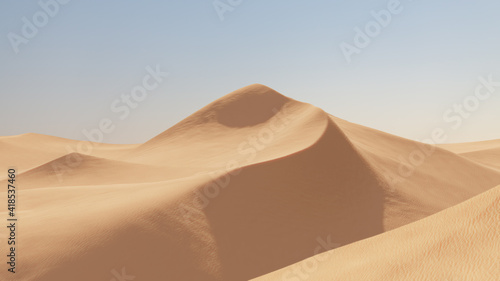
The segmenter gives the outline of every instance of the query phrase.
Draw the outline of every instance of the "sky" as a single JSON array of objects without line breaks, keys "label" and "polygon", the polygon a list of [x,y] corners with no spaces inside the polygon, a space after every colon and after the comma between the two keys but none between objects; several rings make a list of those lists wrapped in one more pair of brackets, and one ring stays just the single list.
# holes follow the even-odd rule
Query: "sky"
[{"label": "sky", "polygon": [[[9,0],[0,2],[0,71],[1,117],[0,136],[37,133],[87,141],[86,133],[98,128],[105,119],[111,121],[114,129],[104,135],[103,143],[142,143],[167,129],[212,101],[239,88],[256,83],[264,84],[291,98],[318,106],[333,115],[346,120],[414,140],[427,139],[436,128],[445,130],[447,143],[500,139],[500,16],[500,1],[421,0],[351,1],[322,0],[296,1],[235,0],[133,1],[62,0],[18,1]],[[138,100],[123,100],[123,96],[130,96],[133,91]]]}]

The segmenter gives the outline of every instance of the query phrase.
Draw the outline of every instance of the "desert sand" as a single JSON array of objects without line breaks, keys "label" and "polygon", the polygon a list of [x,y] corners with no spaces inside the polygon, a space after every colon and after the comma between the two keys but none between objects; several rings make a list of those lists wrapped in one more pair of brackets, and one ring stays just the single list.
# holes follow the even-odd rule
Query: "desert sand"
[{"label": "desert sand", "polygon": [[267,275],[253,280],[362,280],[498,280],[500,273],[499,259],[500,243],[499,239],[500,231],[499,213],[500,207],[500,185],[465,202],[414,223],[409,224],[398,229],[321,254]]},{"label": "desert sand", "polygon": [[[342,120],[314,106],[291,99],[263,85],[255,84],[233,92],[213,102],[147,142],[133,145],[92,144],[92,152],[79,151],[83,142],[36,134],[0,137],[1,168],[17,167],[18,211],[18,260],[15,274],[7,272],[5,262],[0,274],[0,279],[25,281],[112,280],[309,280],[500,280],[500,140],[484,142],[430,146]],[[1,227],[0,250],[7,247],[7,228]],[[0,200],[1,216],[7,219],[6,200]],[[6,174],[0,180],[2,187],[7,185]],[[0,194],[1,199],[7,196],[5,187]]]}]

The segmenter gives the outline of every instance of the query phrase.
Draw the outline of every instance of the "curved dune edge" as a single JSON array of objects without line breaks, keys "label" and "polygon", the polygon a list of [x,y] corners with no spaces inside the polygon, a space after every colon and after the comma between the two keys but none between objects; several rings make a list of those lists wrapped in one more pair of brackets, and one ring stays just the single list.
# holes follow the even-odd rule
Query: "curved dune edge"
[{"label": "curved dune edge", "polygon": [[[207,171],[225,168],[228,161],[237,162],[239,166],[267,161],[285,156],[306,148],[314,143],[324,132],[327,122],[326,114],[317,107],[290,99],[263,85],[256,84],[241,89],[227,95],[206,106],[169,129],[138,147],[126,155],[126,159],[134,162],[152,164],[160,166],[165,164],[168,159],[176,159],[176,166],[197,167],[201,171]],[[246,123],[238,116],[248,116],[251,121]],[[185,157],[186,150],[197,157]]]},{"label": "curved dune edge", "polygon": [[[18,174],[18,177],[22,179],[22,189],[26,190],[34,188],[59,187],[84,186],[115,184],[140,183],[163,181],[174,178],[179,178],[181,174],[178,169],[172,167],[162,168],[149,165],[138,164],[87,155],[76,153],[68,154],[29,170]],[[0,182],[0,183],[1,184],[6,184],[6,180]]]},{"label": "curved dune edge", "polygon": [[[60,154],[69,140],[47,137],[43,149],[29,151],[45,161],[18,175],[22,193],[23,241],[21,249],[24,259],[15,280],[111,280],[113,270],[119,271],[124,268],[139,280],[246,280],[266,274],[339,246],[349,247],[365,239],[391,233],[399,228],[459,204],[500,184],[500,172],[466,157],[438,147],[407,175],[400,172],[401,157],[423,152],[421,144],[339,119],[311,105],[292,100],[263,85],[255,84],[236,91],[208,105],[168,130],[142,145],[123,146],[105,145],[89,155],[75,154]],[[72,168],[62,182],[55,181],[52,164],[65,164],[67,156],[83,158],[83,163]],[[32,150],[33,141],[25,141],[12,151],[12,143],[0,137],[0,149],[13,159],[23,145]],[[0,270],[0,279],[8,278]]]},{"label": "curved dune edge", "polygon": [[500,171],[500,163],[497,162],[500,157],[500,140],[492,140],[490,141],[485,141],[473,143],[457,144],[451,144],[439,145],[443,148],[458,154],[466,158],[481,164],[487,167]]},{"label": "curved dune edge", "polygon": [[498,264],[500,256],[500,223],[498,219],[500,207],[500,185],[467,201],[419,221],[402,227],[398,229],[321,254],[253,280],[257,281],[288,280],[412,280],[496,280],[500,274],[500,268]]},{"label": "curved dune edge", "polygon": [[57,137],[31,133],[14,136],[8,136],[0,137],[0,153],[2,156],[0,159],[0,166],[5,167],[14,165],[18,170],[23,172],[32,169],[63,156],[83,150],[84,145],[88,144],[92,146],[91,156],[107,158],[115,158],[125,151],[136,148],[138,145],[122,145],[88,142],[73,140]]}]

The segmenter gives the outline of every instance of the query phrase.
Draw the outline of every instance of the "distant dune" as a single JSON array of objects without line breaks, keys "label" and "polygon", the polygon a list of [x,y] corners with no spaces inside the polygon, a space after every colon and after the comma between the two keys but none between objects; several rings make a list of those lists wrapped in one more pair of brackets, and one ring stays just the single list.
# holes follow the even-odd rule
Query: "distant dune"
[{"label": "distant dune", "polygon": [[[402,138],[339,119],[314,106],[291,99],[263,85],[255,84],[233,92],[213,102],[144,144],[128,145],[96,144],[90,154],[75,150],[82,142],[35,134],[0,138],[1,166],[18,166],[19,210],[19,260],[16,275],[0,270],[0,280],[44,281],[91,280],[120,280],[115,274],[125,272],[133,280],[291,280],[495,280],[500,274],[500,216],[500,141],[431,146]],[[1,229],[1,244],[6,245],[7,229]],[[0,200],[1,210],[6,210],[5,200]],[[5,186],[7,178],[3,177],[0,181]],[[7,198],[4,189],[0,197]]]}]

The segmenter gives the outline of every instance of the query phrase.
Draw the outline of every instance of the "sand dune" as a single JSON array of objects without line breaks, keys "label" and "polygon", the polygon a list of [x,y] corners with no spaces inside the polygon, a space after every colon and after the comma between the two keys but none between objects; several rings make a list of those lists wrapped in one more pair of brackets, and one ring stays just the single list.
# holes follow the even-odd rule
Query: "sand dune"
[{"label": "sand dune", "polygon": [[253,280],[257,281],[276,280],[400,280],[497,280],[500,275],[499,255],[500,249],[500,223],[499,219],[500,201],[500,185],[465,202],[419,221],[389,232],[330,251],[264,276]]},{"label": "sand dune", "polygon": [[[327,121],[322,110],[313,106],[290,99],[269,88],[258,85],[253,85],[234,92],[208,105],[158,136],[140,146],[130,155],[125,156],[130,160],[150,164],[163,165],[174,162],[178,166],[196,167],[203,171],[215,169],[225,169],[229,161],[242,165],[261,162],[278,158],[294,153],[309,146],[317,140],[323,132]],[[186,149],[197,157],[185,157]]]},{"label": "sand dune", "polygon": [[493,140],[491,141],[486,141],[473,143],[455,144],[451,144],[439,145],[443,148],[451,151],[471,160],[497,170],[500,171],[500,167],[498,159],[500,159],[500,140]]},{"label": "sand dune", "polygon": [[[390,189],[385,195],[386,230],[392,229],[413,221],[420,219],[461,202],[491,188],[499,183],[499,171],[490,166],[485,166],[469,158],[438,147],[433,147],[351,123],[333,117],[356,147],[361,151],[365,158],[377,172],[388,182]],[[500,163],[500,158],[492,158],[492,162]]]},{"label": "sand dune", "polygon": [[[22,181],[23,189],[50,187],[70,186],[115,184],[140,183],[162,181],[169,178],[175,178],[179,176],[178,169],[171,167],[159,167],[132,163],[102,158],[76,153],[72,153],[63,156],[22,173],[18,174]],[[0,184],[5,184],[7,180],[3,180]]]},{"label": "sand dune", "polygon": [[[56,137],[38,134],[30,133],[16,136],[0,137],[0,152],[2,156],[0,163],[2,167],[17,165],[17,170],[24,171],[51,161],[57,158],[68,154],[73,153],[83,147],[84,142],[72,140]],[[93,143],[92,155],[97,156],[102,156],[111,157],[116,155],[120,155],[122,150],[124,150],[136,147],[136,145],[114,145],[99,143],[100,144]]]},{"label": "sand dune", "polygon": [[[77,146],[80,142],[40,135],[26,135],[0,138],[0,150],[3,154],[2,165],[23,167],[18,175],[22,237],[18,250],[23,259],[14,278],[0,270],[0,280],[112,280],[123,268],[137,280],[249,280],[288,266],[339,246],[346,246],[331,252],[352,250],[339,270],[346,276],[367,260],[359,254],[367,238],[388,242],[394,239],[415,258],[406,262],[415,268],[422,259],[429,263],[439,256],[444,264],[455,262],[461,253],[448,257],[424,247],[418,249],[404,242],[400,226],[427,232],[436,230],[438,219],[429,218],[416,222],[434,214],[456,223],[464,212],[447,209],[472,198],[478,214],[483,214],[480,207],[491,208],[484,194],[499,195],[492,188],[500,184],[500,174],[497,142],[486,145],[468,144],[432,147],[348,122],[330,115],[317,107],[293,100],[265,86],[256,84],[240,89],[213,102],[161,134],[140,145],[97,145],[90,155],[68,152],[67,146]],[[399,260],[400,251],[380,249],[373,245],[370,249],[371,260]],[[373,272],[373,281],[401,277],[400,271],[388,268]],[[441,225],[443,236],[433,235],[436,244],[464,224]],[[350,280],[346,279],[322,279],[332,267],[326,262],[317,272],[319,280]],[[499,237],[480,235],[481,244],[493,246]],[[473,276],[485,276],[483,258],[476,260],[480,272]],[[62,179],[55,168],[62,165],[67,168]],[[5,244],[6,230],[2,229],[0,243]],[[67,165],[68,159],[81,159],[74,165]],[[276,280],[277,272],[263,280]],[[472,274],[468,267],[463,267],[464,274]],[[429,266],[429,272],[438,272],[436,268]],[[440,255],[426,257],[422,253]],[[498,219],[489,218],[498,225]]]}]

